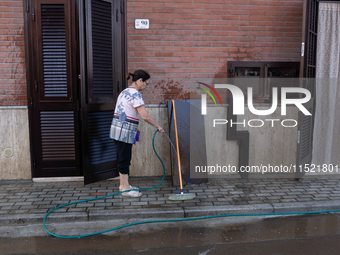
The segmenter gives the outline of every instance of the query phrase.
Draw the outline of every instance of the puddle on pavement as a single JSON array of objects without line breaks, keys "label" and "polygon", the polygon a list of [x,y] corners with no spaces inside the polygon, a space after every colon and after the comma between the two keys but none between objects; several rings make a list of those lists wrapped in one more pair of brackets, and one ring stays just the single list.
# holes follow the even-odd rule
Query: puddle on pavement
[{"label": "puddle on pavement", "polygon": [[1,254],[33,254],[37,253],[88,250],[142,250],[161,247],[182,247],[194,245],[201,245],[217,243],[250,242],[268,240],[291,239],[316,236],[328,236],[340,233],[340,214],[328,214],[324,215],[296,216],[280,218],[266,218],[254,223],[241,224],[243,223],[229,225],[225,224],[228,218],[210,220],[212,225],[205,221],[193,221],[189,223],[183,224],[174,223],[171,227],[161,228],[147,231],[117,234],[112,236],[106,235],[102,235],[79,239],[60,239],[52,237],[9,238],[0,238],[0,246]]}]

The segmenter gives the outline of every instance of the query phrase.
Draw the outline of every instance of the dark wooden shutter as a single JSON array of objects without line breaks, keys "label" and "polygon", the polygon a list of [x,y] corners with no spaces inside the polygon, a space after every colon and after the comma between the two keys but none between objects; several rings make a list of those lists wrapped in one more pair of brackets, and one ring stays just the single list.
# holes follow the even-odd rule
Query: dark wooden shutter
[{"label": "dark wooden shutter", "polygon": [[57,4],[53,5],[49,4],[41,4],[41,19],[42,53],[43,75],[43,90],[42,97],[67,97],[70,92],[67,80],[67,54],[66,39],[65,14],[65,6],[62,4]]},{"label": "dark wooden shutter", "polygon": [[312,116],[306,116],[301,112],[299,112],[298,140],[297,151],[297,157],[296,162],[298,171],[296,173],[296,179],[303,177],[305,171],[300,171],[300,165],[303,166],[311,163],[312,155],[312,142],[314,106],[315,88],[316,62],[317,34],[319,0],[305,0],[304,3],[303,29],[302,34],[301,61],[300,72],[301,86],[311,91],[312,99],[304,105],[312,114]]},{"label": "dark wooden shutter", "polygon": [[77,85],[75,68],[76,64],[74,51],[76,47],[75,32],[75,2],[66,0],[34,0],[27,10],[26,19],[29,42],[28,42],[28,86],[30,106],[29,112],[30,118],[30,128],[33,177],[81,176],[79,156],[79,134],[77,103]]},{"label": "dark wooden shutter", "polygon": [[115,94],[113,89],[114,87],[114,69],[115,71],[114,61],[115,57],[114,46],[115,25],[113,21],[114,2],[110,2],[99,0],[92,0],[87,3],[87,31],[90,36],[88,38],[88,42],[87,46],[89,59],[88,62],[88,69],[93,72],[87,76],[89,80],[88,87],[88,99],[90,103],[111,102],[113,101]]},{"label": "dark wooden shutter", "polygon": [[83,164],[85,184],[113,177],[118,176],[115,147],[114,142],[109,136],[110,127],[118,94],[125,85],[123,78],[126,72],[125,50],[125,17],[123,12],[125,3],[119,0],[89,0],[80,2],[80,12],[84,13],[85,22],[80,21],[80,46],[81,58],[82,116]]}]

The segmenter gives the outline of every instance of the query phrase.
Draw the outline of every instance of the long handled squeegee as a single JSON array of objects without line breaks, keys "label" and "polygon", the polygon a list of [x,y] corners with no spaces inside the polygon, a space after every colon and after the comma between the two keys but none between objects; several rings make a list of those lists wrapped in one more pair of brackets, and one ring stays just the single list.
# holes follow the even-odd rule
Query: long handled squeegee
[{"label": "long handled squeegee", "polygon": [[180,186],[180,194],[174,194],[170,196],[169,195],[169,200],[188,200],[196,198],[194,193],[190,193],[184,194],[183,189],[182,176],[180,159],[179,148],[178,136],[177,129],[176,113],[175,108],[175,103],[173,99],[172,102],[174,119],[175,134],[176,140],[177,155],[178,163],[179,174]]}]

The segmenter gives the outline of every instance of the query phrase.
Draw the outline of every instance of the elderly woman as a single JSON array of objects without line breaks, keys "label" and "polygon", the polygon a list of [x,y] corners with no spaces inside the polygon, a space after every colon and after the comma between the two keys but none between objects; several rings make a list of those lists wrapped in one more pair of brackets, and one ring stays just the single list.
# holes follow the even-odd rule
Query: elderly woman
[{"label": "elderly woman", "polygon": [[[145,70],[138,70],[133,73],[129,73],[127,77],[128,81],[132,76],[132,81],[131,85],[120,93],[118,97],[110,132],[110,136],[115,142],[117,153],[118,169],[120,177],[120,185],[119,190],[122,191],[133,189],[138,189],[130,185],[128,180],[129,174],[129,169],[131,158],[132,144],[134,144],[139,131],[137,130],[140,117],[149,124],[157,128],[159,132],[163,133],[164,131],[162,127],[150,116],[146,110],[144,101],[141,93],[147,86],[150,76]],[[143,194],[138,191],[131,191],[122,193],[123,196],[135,197],[139,197]]]}]

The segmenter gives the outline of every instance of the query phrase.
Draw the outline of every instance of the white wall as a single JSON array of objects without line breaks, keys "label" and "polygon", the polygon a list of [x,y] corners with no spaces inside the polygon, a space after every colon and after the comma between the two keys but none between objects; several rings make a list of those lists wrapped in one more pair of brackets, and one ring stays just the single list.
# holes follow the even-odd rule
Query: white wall
[{"label": "white wall", "polygon": [[[291,119],[298,120],[298,109],[295,107],[287,107],[287,116],[281,116],[280,107],[272,115],[264,116],[258,116],[253,114],[245,107],[245,116],[238,116],[237,122],[246,122],[246,128],[241,125],[236,125],[238,130],[249,130],[250,136],[249,166],[255,166],[268,165],[275,166],[296,164],[297,134],[298,127],[284,127],[279,123],[285,119]],[[207,153],[208,165],[213,166],[217,164],[220,166],[229,165],[238,167],[238,148],[237,141],[226,141],[227,125],[217,125],[213,128],[213,119],[227,119],[227,107],[214,107],[208,107],[205,122]],[[265,123],[263,127],[249,127],[247,123],[252,119],[261,119]],[[281,121],[274,121],[274,127],[271,127],[271,122],[264,119],[278,119]],[[260,125],[260,122],[251,122],[251,125]],[[268,109],[262,106],[257,106],[256,109]],[[294,123],[290,122],[286,125],[291,125]]]},{"label": "white wall", "polygon": [[[28,119],[28,109],[0,109],[0,180],[8,180],[31,179],[31,174]],[[296,156],[296,150],[297,128],[285,128],[279,125],[272,129],[269,124],[262,128],[239,128],[239,130],[249,130],[250,134],[250,157],[249,161],[250,165],[259,165],[264,164],[281,165],[295,164]],[[238,165],[238,148],[237,141],[226,141],[226,125],[212,127],[212,120],[215,118],[227,117],[227,107],[208,107],[208,113],[205,118],[205,123],[207,154],[207,165]],[[130,172],[131,176],[159,176],[163,175],[163,168],[152,148],[152,139],[156,129],[148,124],[141,120],[139,128],[141,132],[140,142],[133,146],[131,167]],[[164,135],[157,133],[155,140],[155,147],[165,165],[166,171],[166,175],[171,175],[170,145],[167,139]],[[169,133],[168,126],[168,109],[163,107],[148,107],[147,110],[152,117],[163,126],[167,134]],[[244,117],[246,120],[251,119],[263,119],[267,118],[286,119],[297,119],[298,111],[293,107],[288,107],[287,116],[283,117],[279,113],[264,117],[254,116],[247,110]],[[4,152],[6,148],[12,149],[14,153],[10,158],[5,157]]]},{"label": "white wall", "polygon": [[[140,140],[136,145],[133,145],[132,156],[132,160],[130,168],[130,176],[163,176],[163,168],[159,160],[155,154],[152,145],[152,141],[156,128],[148,124],[141,119],[139,125],[139,130],[141,131]],[[168,139],[166,138],[164,134],[157,133],[155,139],[155,148],[157,152],[162,160],[165,166],[166,171],[166,175],[171,175],[171,170],[170,147]],[[168,112],[167,108],[161,107],[154,108],[147,107],[147,110],[151,117],[162,126],[166,134],[169,134],[168,121]]]},{"label": "white wall", "polygon": [[[28,109],[22,109],[10,108],[8,109],[0,109],[0,180],[10,180],[31,179],[31,173],[29,140]],[[7,147],[13,151],[13,156],[9,157],[10,158],[6,157],[4,152]]]}]

